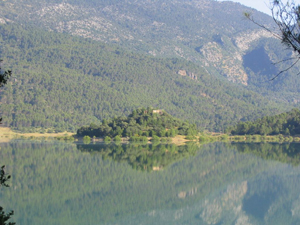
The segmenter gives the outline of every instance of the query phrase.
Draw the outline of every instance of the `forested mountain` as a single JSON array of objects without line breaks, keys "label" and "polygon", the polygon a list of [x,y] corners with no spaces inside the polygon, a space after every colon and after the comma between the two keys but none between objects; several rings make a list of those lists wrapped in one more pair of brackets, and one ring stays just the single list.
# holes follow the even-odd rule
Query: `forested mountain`
[{"label": "forested mountain", "polygon": [[266,116],[253,122],[250,121],[246,122],[242,122],[238,123],[235,127],[229,129],[229,132],[233,134],[243,135],[248,134],[274,135],[282,134],[287,135],[300,135],[300,109],[293,109],[292,111],[273,116]]},{"label": "forested mountain", "polygon": [[291,51],[286,51],[279,41],[270,34],[243,18],[243,11],[253,11],[255,20],[260,23],[272,28],[274,24],[271,17],[251,9],[240,4],[227,1],[203,0],[112,0],[21,0],[7,0],[1,2],[0,22],[25,24],[56,32],[66,33],[108,43],[113,43],[131,50],[155,56],[183,58],[196,63],[201,66],[212,76],[224,77],[233,82],[241,84],[246,87],[273,99],[280,99],[293,103],[298,103],[300,99],[299,90],[299,80],[296,75],[299,70],[299,65],[272,82],[268,81],[281,70],[288,67],[293,61],[271,65],[281,60],[291,57]]},{"label": "forested mountain", "polygon": [[127,115],[135,108],[152,106],[165,110],[172,115],[181,119],[185,119],[197,124],[199,128],[220,131],[240,120],[253,120],[272,113],[286,110],[288,106],[270,101],[253,92],[245,90],[243,87],[209,75],[203,68],[192,63],[178,58],[165,59],[147,56],[127,51],[115,46],[103,44],[98,41],[52,32],[47,32],[33,28],[14,24],[0,26],[0,40],[1,44],[0,53],[5,62],[3,69],[10,68],[14,72],[9,84],[2,88],[0,98],[1,102],[0,111],[4,120],[4,125],[20,129],[32,127],[54,128],[58,130],[71,130],[75,131],[78,127],[92,123],[98,123],[105,118]]}]

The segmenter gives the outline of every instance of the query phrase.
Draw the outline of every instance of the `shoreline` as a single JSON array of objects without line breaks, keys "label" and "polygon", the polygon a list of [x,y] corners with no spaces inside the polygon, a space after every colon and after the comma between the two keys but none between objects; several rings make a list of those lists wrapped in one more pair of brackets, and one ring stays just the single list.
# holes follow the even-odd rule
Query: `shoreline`
[{"label": "shoreline", "polygon": [[[178,135],[169,139],[172,141],[159,141],[159,143],[168,143],[178,145],[184,145],[188,142],[194,141],[195,142],[199,142],[200,144],[220,141],[223,142],[279,142],[300,142],[300,136],[292,136],[276,135],[272,136],[256,135],[235,135],[231,136],[226,134],[220,133],[208,132],[206,133],[202,133],[194,137],[192,140],[183,135]],[[51,139],[68,141],[72,141],[74,142],[79,141],[83,141],[83,137],[75,137],[76,133],[69,132],[51,133],[21,133],[13,131],[11,128],[5,127],[0,127],[0,143],[8,142],[14,139]],[[91,138],[90,143],[105,143],[104,138]],[[121,143],[130,143],[129,138],[122,138]],[[150,136],[147,143],[152,143]],[[140,143],[138,142],[131,142],[134,143]],[[113,142],[112,140],[108,143]]]}]

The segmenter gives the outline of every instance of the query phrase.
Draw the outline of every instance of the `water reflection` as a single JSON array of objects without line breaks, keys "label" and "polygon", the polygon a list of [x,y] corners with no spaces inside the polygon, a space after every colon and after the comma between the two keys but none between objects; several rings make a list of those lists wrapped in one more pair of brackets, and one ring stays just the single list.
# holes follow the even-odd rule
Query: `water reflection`
[{"label": "water reflection", "polygon": [[133,169],[141,170],[145,171],[160,170],[177,161],[184,158],[195,155],[196,151],[199,150],[199,146],[195,143],[189,143],[186,145],[181,146],[177,146],[174,144],[160,144],[156,145],[152,144],[116,144],[113,143],[109,144],[77,144],[78,149],[83,152],[88,152],[92,154],[98,154],[102,155],[102,160],[111,159],[115,161],[120,162],[124,161],[131,165]]},{"label": "water reflection", "polygon": [[[160,146],[131,145],[123,146],[97,146],[90,145],[84,146],[58,142],[54,143],[23,142],[1,143],[0,164],[6,164],[8,171],[12,176],[11,188],[7,189],[0,193],[0,203],[6,210],[15,209],[14,221],[21,225],[60,224],[64,225],[89,224],[185,224],[189,225],[196,224],[206,225],[211,224],[300,224],[300,171],[299,167],[273,160],[265,160],[253,154],[239,153],[237,149],[255,148],[244,145],[217,143],[207,145],[200,147],[195,147],[197,151],[182,148],[164,145]],[[163,167],[163,171],[147,173],[132,168],[151,169],[156,166]],[[133,157],[140,160],[135,167]],[[181,150],[185,157],[178,157]],[[162,155],[167,157],[163,161]]]},{"label": "water reflection", "polygon": [[231,146],[235,147],[239,152],[248,153],[254,154],[264,159],[269,160],[275,160],[283,163],[287,163],[291,164],[295,166],[298,166],[300,162],[300,143],[232,143]]}]

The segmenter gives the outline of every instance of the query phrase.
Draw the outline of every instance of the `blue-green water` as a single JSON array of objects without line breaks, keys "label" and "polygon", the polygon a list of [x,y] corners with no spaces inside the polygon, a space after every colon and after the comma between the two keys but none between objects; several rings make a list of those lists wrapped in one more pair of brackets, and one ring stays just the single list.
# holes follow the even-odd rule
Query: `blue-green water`
[{"label": "blue-green water", "polygon": [[215,143],[202,146],[192,145],[181,147],[166,145],[151,146],[129,145],[122,146],[86,145],[81,145],[59,142],[43,142],[15,141],[0,144],[0,165],[6,164],[6,172],[12,175],[9,188],[2,188],[0,194],[0,204],[7,210],[12,209],[16,212],[12,220],[20,225],[63,224],[61,225],[106,224],[213,224],[219,225],[228,224],[244,225],[257,224],[300,224],[300,173],[298,151],[300,144],[235,144]]}]

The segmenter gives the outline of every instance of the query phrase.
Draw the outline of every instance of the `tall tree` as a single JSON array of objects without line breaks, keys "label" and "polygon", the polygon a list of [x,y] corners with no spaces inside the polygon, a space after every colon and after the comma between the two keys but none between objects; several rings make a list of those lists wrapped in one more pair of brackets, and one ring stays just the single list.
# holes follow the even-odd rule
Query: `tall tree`
[{"label": "tall tree", "polygon": [[[9,70],[3,72],[1,69],[1,65],[0,68],[0,87],[1,87],[5,84],[6,84],[8,80],[12,73],[12,72],[13,71]],[[3,60],[0,60],[0,64],[2,61]]]},{"label": "tall tree", "polygon": [[[6,84],[10,76],[11,76],[12,72],[11,70],[4,71],[4,73],[1,69],[1,65],[0,67],[0,87],[1,87]],[[2,120],[2,119],[0,116],[0,125]],[[2,61],[3,60],[0,60],[0,64]]]}]

